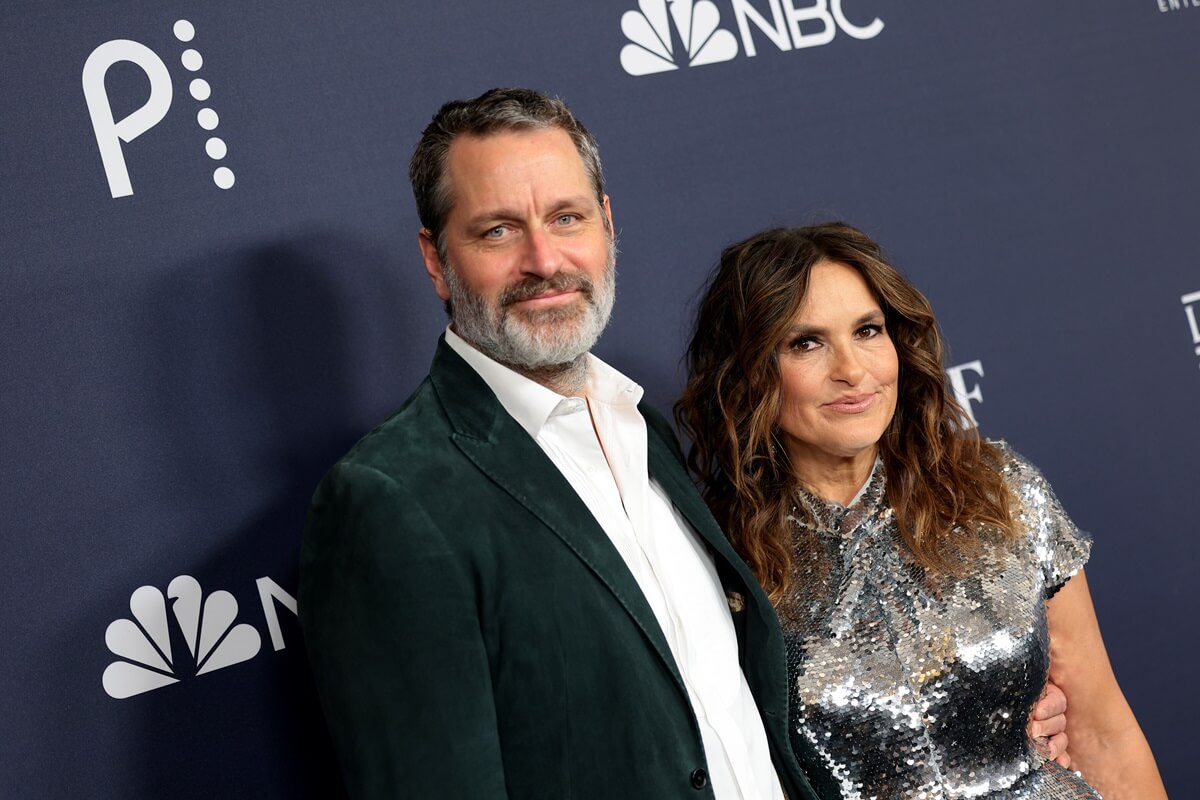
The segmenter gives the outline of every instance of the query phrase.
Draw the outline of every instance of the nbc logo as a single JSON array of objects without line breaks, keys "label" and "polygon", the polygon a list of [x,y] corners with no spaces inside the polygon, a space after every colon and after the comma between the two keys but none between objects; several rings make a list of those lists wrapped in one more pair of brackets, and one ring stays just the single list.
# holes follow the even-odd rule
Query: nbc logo
[{"label": "nbc logo", "polygon": [[[109,664],[102,676],[103,689],[113,698],[122,699],[179,682],[182,678],[206,674],[253,658],[260,651],[261,641],[258,631],[249,624],[234,624],[239,607],[233,595],[225,591],[212,592],[205,599],[198,581],[191,576],[181,575],[172,580],[165,595],[155,586],[142,586],[133,592],[129,602],[133,619],[121,618],[111,623],[104,634],[108,650],[121,659]],[[173,647],[166,598],[172,599],[171,611],[187,650],[186,654]]]},{"label": "nbc logo", "polygon": [[[621,19],[621,29],[628,42],[620,51],[620,64],[627,74],[637,76],[676,70],[682,65],[697,66],[728,61],[736,57],[739,51],[738,39],[728,30],[720,28],[720,12],[714,0],[639,0],[638,9],[625,12]],[[877,18],[864,25],[853,23],[843,8],[847,0],[814,0],[798,7],[797,0],[766,0],[764,9],[762,0],[723,0],[728,4],[740,35],[742,49],[747,57],[757,56],[755,33],[766,38],[780,51],[798,50],[829,44],[839,31],[857,40],[873,39],[884,29],[884,22]]]},{"label": "nbc logo", "polygon": [[718,9],[711,0],[669,0],[639,0],[640,11],[626,11],[621,20],[622,31],[631,43],[625,46],[620,53],[621,64],[628,74],[637,76],[678,69],[668,16],[672,19],[682,44],[681,57],[690,67],[726,61],[735,57],[738,52],[737,40],[729,31],[718,28],[720,18]]}]

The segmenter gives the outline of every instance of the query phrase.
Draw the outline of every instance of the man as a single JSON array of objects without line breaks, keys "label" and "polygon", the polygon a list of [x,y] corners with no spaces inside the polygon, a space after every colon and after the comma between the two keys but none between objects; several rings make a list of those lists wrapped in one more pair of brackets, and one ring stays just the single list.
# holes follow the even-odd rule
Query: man
[{"label": "man", "polygon": [[471,798],[784,798],[815,798],[788,745],[782,639],[768,601],[729,546],[689,481],[667,425],[639,403],[641,388],[588,353],[610,317],[615,285],[613,222],[594,139],[560,102],[523,90],[493,90],[474,100],[444,105],[422,137],[411,164],[425,268],[452,319],[427,378],[401,410],[365,438],[328,475],[315,494],[301,558],[300,612],[319,690],[350,793],[356,797]]},{"label": "man", "polygon": [[616,286],[613,222],[594,139],[562,103],[533,92],[510,89],[443,106],[423,135],[409,167],[422,228],[418,238],[426,270],[451,319],[426,379],[401,409],[356,445],[327,475],[314,496],[302,553],[299,609],[318,687],[349,791],[353,797],[454,798],[755,798],[817,798],[789,746],[782,634],[767,599],[724,538],[687,477],[671,430],[660,416],[640,403],[641,387],[588,353],[608,321]]}]

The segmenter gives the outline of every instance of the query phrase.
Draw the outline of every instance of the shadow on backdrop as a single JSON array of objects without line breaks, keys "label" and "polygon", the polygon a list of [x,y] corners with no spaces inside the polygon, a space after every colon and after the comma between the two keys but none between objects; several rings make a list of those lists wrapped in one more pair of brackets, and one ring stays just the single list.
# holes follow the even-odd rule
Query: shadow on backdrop
[{"label": "shadow on backdrop", "polygon": [[[239,257],[226,255],[185,265],[160,286],[155,300],[161,327],[151,335],[161,349],[162,412],[174,421],[169,428],[178,489],[195,510],[188,556],[175,559],[199,580],[205,593],[224,588],[239,600],[238,623],[249,623],[261,634],[262,646],[255,657],[154,694],[138,727],[144,734],[139,781],[146,797],[198,798],[231,797],[329,798],[344,795],[295,617],[284,604],[274,603],[282,637],[281,650],[274,649],[255,581],[267,576],[294,599],[299,545],[309,497],[324,471],[409,391],[386,376],[405,374],[405,368],[390,368],[410,358],[417,315],[405,313],[396,255],[378,251],[328,230],[258,247]],[[173,652],[189,653],[178,627],[172,624]],[[389,330],[365,329],[365,320],[391,320]]]}]

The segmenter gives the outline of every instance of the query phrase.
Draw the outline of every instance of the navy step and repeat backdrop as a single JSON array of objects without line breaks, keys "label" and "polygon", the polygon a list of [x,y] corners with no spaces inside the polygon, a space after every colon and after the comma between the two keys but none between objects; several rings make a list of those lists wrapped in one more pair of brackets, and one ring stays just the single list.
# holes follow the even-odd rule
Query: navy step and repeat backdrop
[{"label": "navy step and repeat backdrop", "polygon": [[952,347],[948,375],[986,435],[1005,438],[1044,468],[1072,515],[1097,541],[1089,575],[1112,659],[1175,797],[1193,797],[1196,702],[1200,452],[1200,0],[1089,0],[1085,2],[922,3],[879,0],[642,0],[490,2],[108,2],[9,0],[0,7],[0,428],[1,624],[0,794],[23,798],[323,798],[336,794],[336,776],[308,675],[295,612],[297,549],[308,498],[324,468],[400,402],[422,377],[445,318],[421,268],[406,164],[419,132],[442,101],[502,85],[529,85],[565,98],[601,142],[620,240],[618,310],[598,352],[643,383],[652,401],[667,408],[681,384],[680,358],[694,296],[722,246],[765,226],[842,218],[870,231],[932,300]]}]

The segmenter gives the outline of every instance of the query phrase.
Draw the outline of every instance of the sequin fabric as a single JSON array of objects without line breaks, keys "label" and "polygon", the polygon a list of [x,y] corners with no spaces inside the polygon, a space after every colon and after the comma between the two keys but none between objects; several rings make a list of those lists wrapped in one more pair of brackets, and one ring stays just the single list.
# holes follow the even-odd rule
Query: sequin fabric
[{"label": "sequin fabric", "polygon": [[1024,533],[1016,542],[989,542],[966,576],[954,577],[921,568],[906,551],[887,500],[881,463],[848,508],[801,491],[792,517],[796,562],[791,594],[778,607],[787,645],[792,695],[792,735],[808,744],[797,751],[816,753],[820,762],[806,765],[820,783],[839,789],[844,800],[945,800],[968,798],[1027,800],[1073,800],[1100,797],[1076,774],[1043,759],[1025,733],[1028,714],[1043,688],[1049,666],[1045,600],[1085,563],[1091,542],[1068,518],[1040,471],[999,442],[1003,475],[1019,502],[1015,516]]}]

